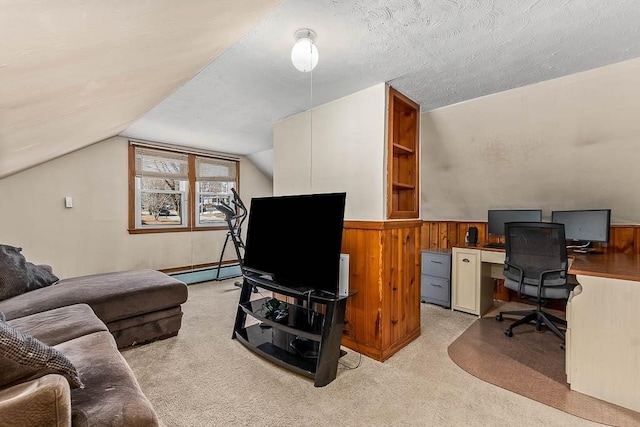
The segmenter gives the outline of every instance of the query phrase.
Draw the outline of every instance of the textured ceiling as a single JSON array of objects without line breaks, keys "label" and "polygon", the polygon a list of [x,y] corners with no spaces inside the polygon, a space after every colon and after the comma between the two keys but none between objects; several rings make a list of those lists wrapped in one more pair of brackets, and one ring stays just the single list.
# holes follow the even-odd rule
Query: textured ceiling
[{"label": "textured ceiling", "polygon": [[[386,81],[421,104],[422,111],[640,56],[640,0],[386,0],[181,0],[85,0],[3,0],[0,6],[0,178],[118,134],[144,139],[246,155],[270,174],[273,121]],[[316,30],[320,61],[313,74],[297,72],[289,60],[295,30],[306,26]]]},{"label": "textured ceiling", "polygon": [[[419,103],[423,111],[640,56],[640,2],[636,0],[438,0],[425,1],[397,0],[384,1],[288,0],[275,7],[259,24],[188,82],[125,131],[124,135],[248,155],[272,149],[272,124],[279,119],[338,98],[381,82],[388,82]],[[312,75],[299,72],[292,66],[289,56],[295,30],[308,27],[316,31],[320,60]]]}]

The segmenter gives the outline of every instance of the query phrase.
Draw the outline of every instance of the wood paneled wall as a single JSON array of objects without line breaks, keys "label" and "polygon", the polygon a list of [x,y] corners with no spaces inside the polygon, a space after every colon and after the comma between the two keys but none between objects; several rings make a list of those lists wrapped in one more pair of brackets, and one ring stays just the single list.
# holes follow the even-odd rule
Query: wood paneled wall
[{"label": "wood paneled wall", "polygon": [[358,221],[345,221],[342,245],[342,252],[350,255],[349,288],[353,295],[348,299],[342,344],[378,361],[384,361],[411,341],[420,335],[420,234],[423,221],[388,221],[380,222]]},{"label": "wood paneled wall", "polygon": [[[489,236],[487,232],[487,223],[481,222],[435,221],[424,221],[421,233],[421,250],[430,249],[449,249],[455,246],[464,246],[466,233],[471,226],[478,228],[478,246],[480,247],[487,243],[501,241],[495,236]],[[594,247],[604,252],[616,252],[630,254],[640,254],[640,225],[613,225],[610,229],[610,236],[608,245],[594,243]],[[503,301],[511,301],[530,302],[517,297],[517,293],[504,287],[504,281],[500,279],[495,280],[494,298]],[[559,301],[551,300],[548,307],[561,311],[565,311],[565,305]]]},{"label": "wood paneled wall", "polygon": [[[445,249],[464,245],[467,229],[473,226],[478,228],[478,246],[498,240],[494,236],[487,236],[485,222],[431,221],[345,221],[341,251],[350,255],[349,287],[352,294],[348,299],[342,344],[378,361],[384,361],[420,335],[420,251],[433,248]],[[601,246],[603,250],[627,253],[640,253],[640,226],[612,225],[609,246]],[[495,294],[499,299],[512,298],[498,283]]]},{"label": "wood paneled wall", "polygon": [[[465,243],[465,236],[468,229],[473,226],[478,228],[478,247],[487,243],[500,241],[494,236],[489,236],[486,230],[488,225],[484,222],[433,221],[424,221],[421,233],[421,250],[430,249],[447,249],[456,246],[463,246]],[[605,252],[616,252],[630,254],[640,254],[640,225],[613,225],[610,229],[610,237],[608,245],[597,244],[593,246]]]}]

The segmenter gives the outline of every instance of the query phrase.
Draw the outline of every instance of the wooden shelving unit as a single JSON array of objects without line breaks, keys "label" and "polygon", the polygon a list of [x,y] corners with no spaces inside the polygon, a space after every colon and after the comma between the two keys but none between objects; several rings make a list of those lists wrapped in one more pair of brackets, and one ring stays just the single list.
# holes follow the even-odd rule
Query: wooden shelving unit
[{"label": "wooden shelving unit", "polygon": [[388,145],[388,189],[387,218],[392,219],[410,219],[419,217],[419,105],[390,86],[389,90]]}]

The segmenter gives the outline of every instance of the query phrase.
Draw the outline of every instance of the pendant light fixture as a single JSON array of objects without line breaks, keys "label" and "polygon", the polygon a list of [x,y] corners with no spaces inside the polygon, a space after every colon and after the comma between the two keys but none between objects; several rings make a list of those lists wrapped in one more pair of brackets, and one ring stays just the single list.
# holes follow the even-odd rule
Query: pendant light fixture
[{"label": "pendant light fixture", "polygon": [[296,69],[302,72],[308,72],[314,69],[318,62],[319,56],[317,47],[315,45],[315,40],[316,34],[312,29],[304,28],[296,31],[294,34],[296,41],[291,52],[291,60]]}]

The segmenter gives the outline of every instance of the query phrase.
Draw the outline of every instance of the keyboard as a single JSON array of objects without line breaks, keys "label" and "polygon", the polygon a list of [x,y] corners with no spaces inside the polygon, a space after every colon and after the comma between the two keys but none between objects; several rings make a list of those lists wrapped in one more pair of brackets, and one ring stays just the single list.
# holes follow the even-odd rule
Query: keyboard
[{"label": "keyboard", "polygon": [[484,245],[485,248],[504,249],[506,248],[506,244],[504,243],[488,243]]}]

